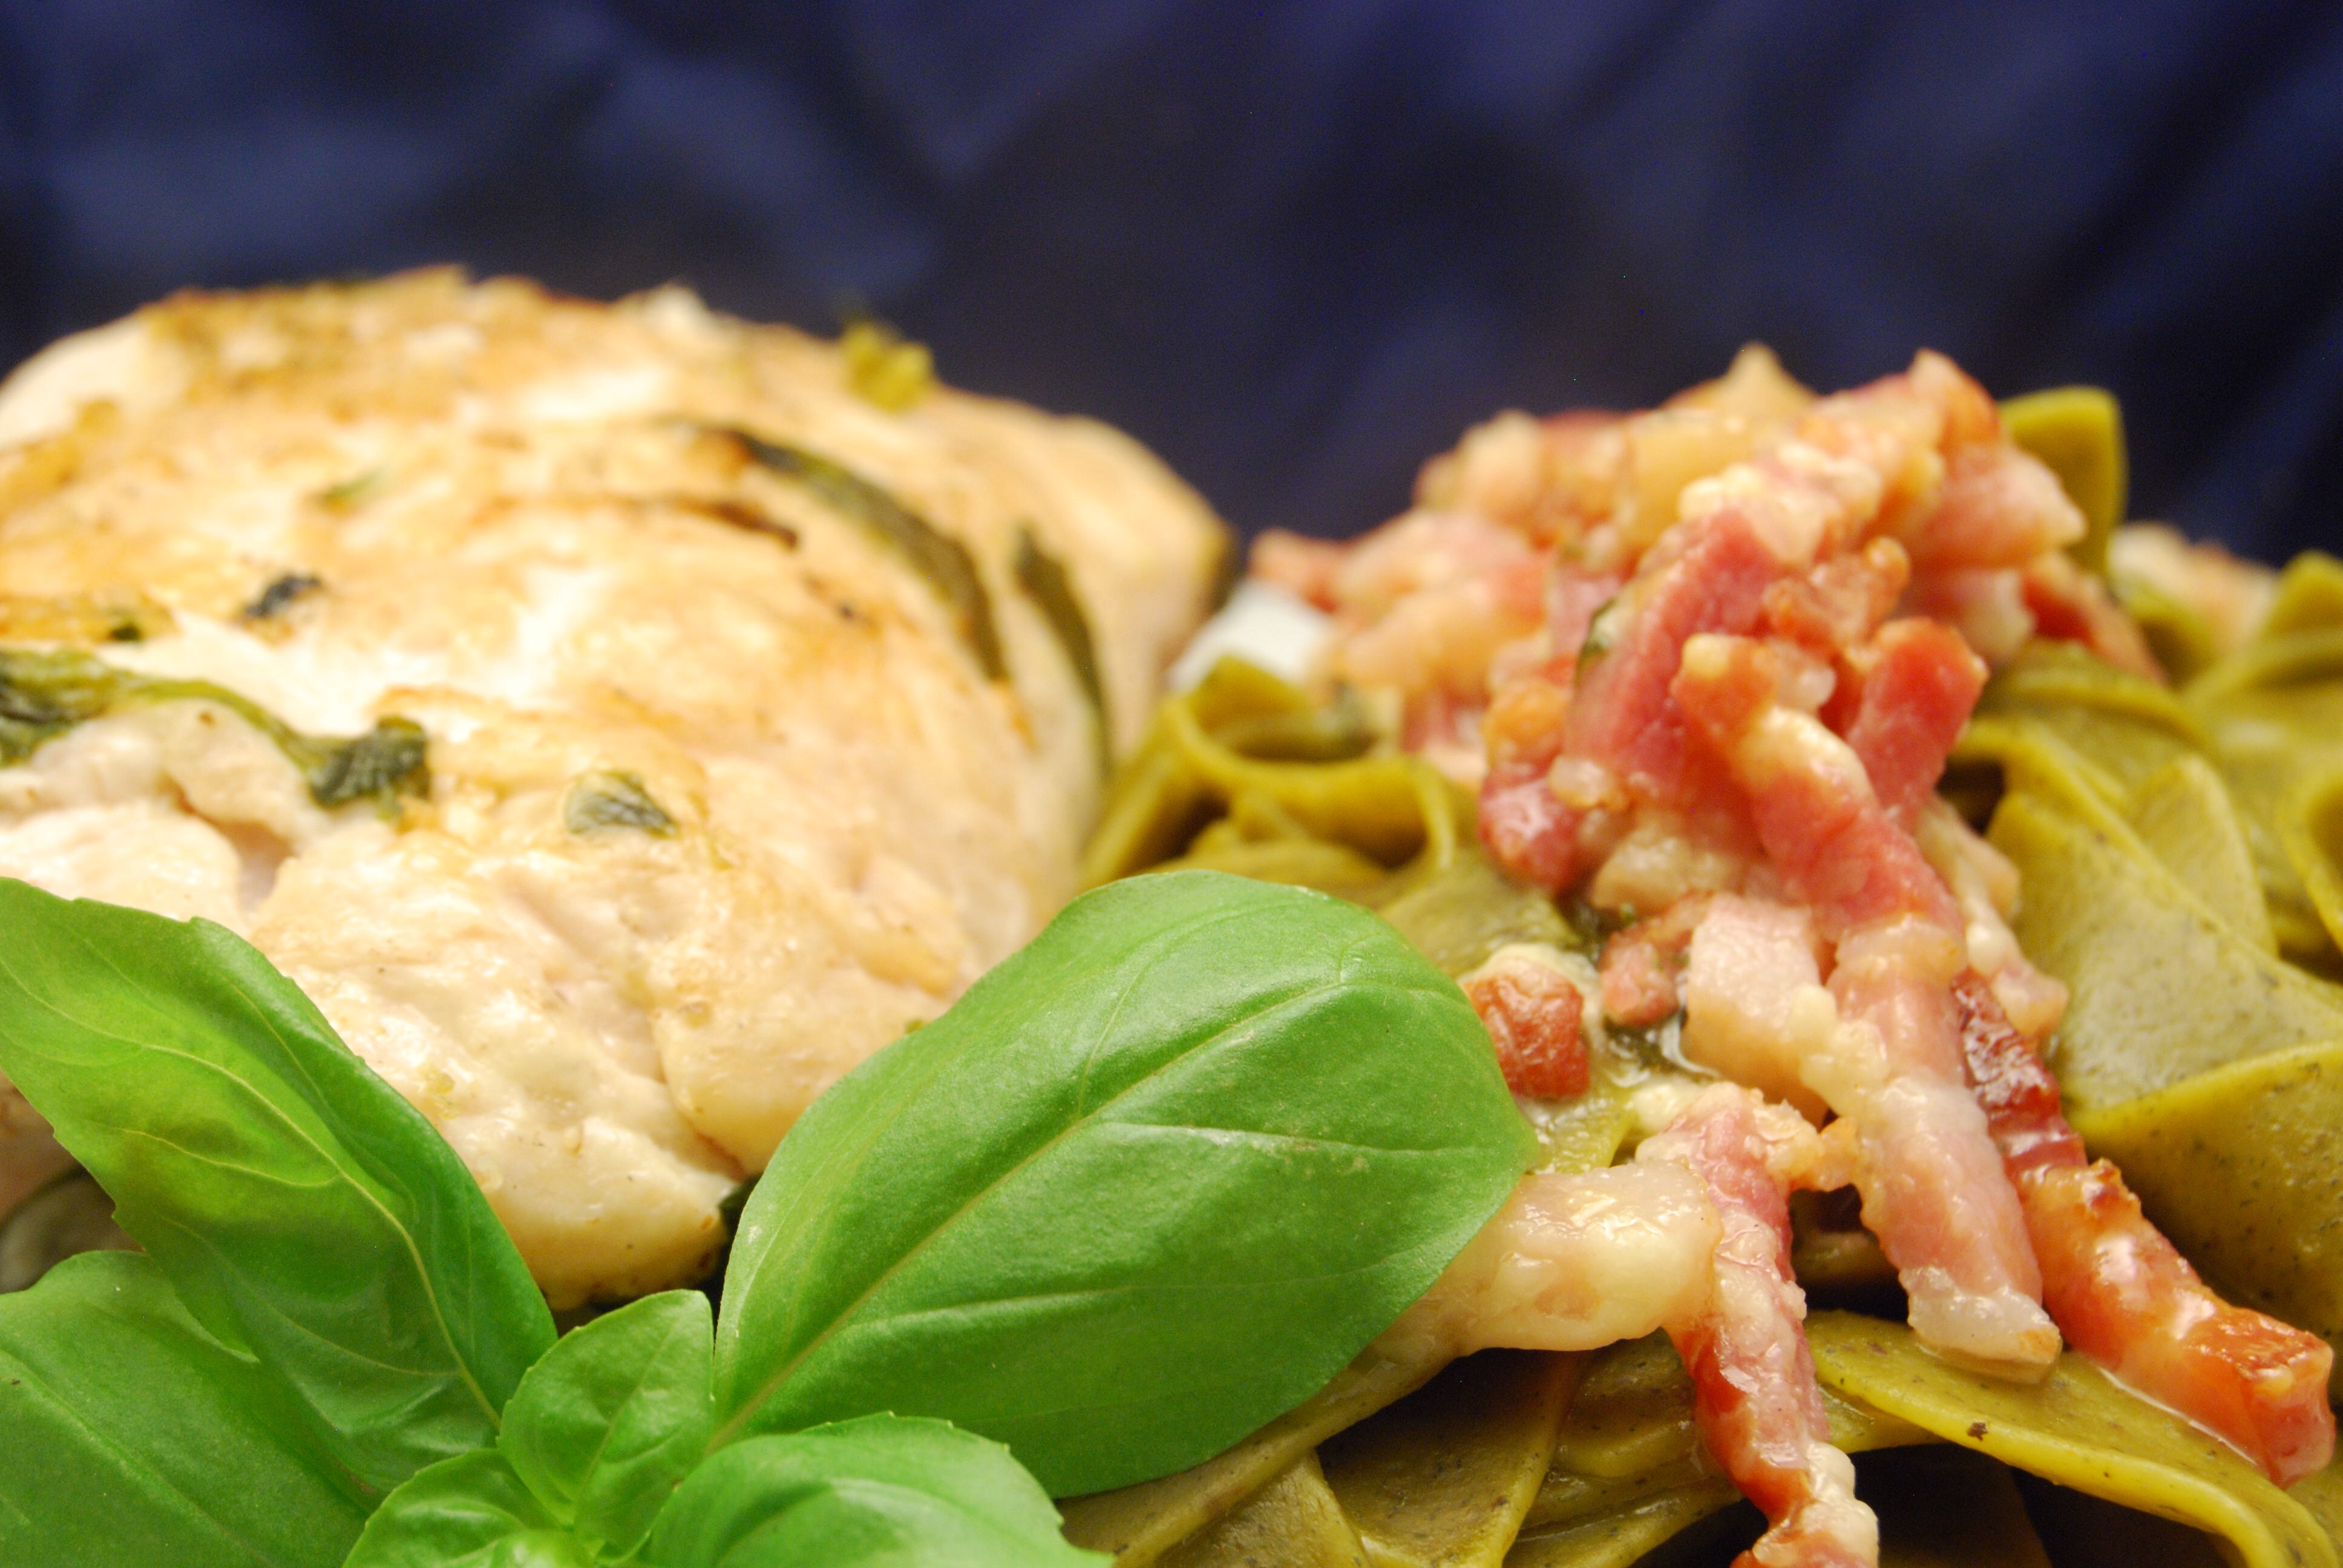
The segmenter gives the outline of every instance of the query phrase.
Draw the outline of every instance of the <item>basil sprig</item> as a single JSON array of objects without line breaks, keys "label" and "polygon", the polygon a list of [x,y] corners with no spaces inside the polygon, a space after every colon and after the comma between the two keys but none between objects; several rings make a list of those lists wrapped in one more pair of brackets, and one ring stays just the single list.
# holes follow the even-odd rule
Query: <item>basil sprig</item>
[{"label": "basil sprig", "polygon": [[646,1563],[667,1568],[1101,1563],[1064,1543],[1047,1498],[1171,1472],[1219,1449],[1309,1394],[1414,1298],[1503,1199],[1532,1148],[1462,993],[1370,915],[1319,896],[1202,872],[1140,879],[1083,898],[944,1017],[878,1054],[821,1101],[786,1141],[745,1214],[719,1327],[691,1292],[639,1301],[554,1342],[547,1309],[475,1183],[427,1123],[346,1049],[297,989],[226,930],[0,885],[0,1065],[106,1187],[149,1256],[77,1259],[0,1310],[0,1563],[357,1565]]}]

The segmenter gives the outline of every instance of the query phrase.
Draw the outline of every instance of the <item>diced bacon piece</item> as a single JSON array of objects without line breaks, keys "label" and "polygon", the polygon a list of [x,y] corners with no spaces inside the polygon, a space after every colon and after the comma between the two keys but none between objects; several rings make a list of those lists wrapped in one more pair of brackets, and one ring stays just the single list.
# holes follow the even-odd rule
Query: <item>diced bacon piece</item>
[{"label": "diced bacon piece", "polygon": [[1560,892],[1577,871],[1576,838],[1582,812],[1565,804],[1549,787],[1548,772],[1561,750],[1570,693],[1555,678],[1568,668],[1558,658],[1545,668],[1519,677],[1497,691],[1483,720],[1483,735],[1490,764],[1479,792],[1478,831],[1494,860],[1507,872],[1550,892]]},{"label": "diced bacon piece", "polygon": [[1738,512],[1786,569],[1805,570],[1819,559],[1838,554],[1859,536],[1876,512],[1884,492],[1880,474],[1860,461],[1802,439],[1786,439],[1685,488],[1678,503],[1682,518],[1692,521],[1727,512]]},{"label": "diced bacon piece", "polygon": [[1647,942],[1623,940],[1615,934],[1606,945],[1601,971],[1604,1007],[1606,1016],[1615,1022],[1634,1029],[1662,1022],[1680,1006],[1674,976],[1662,951]]},{"label": "diced bacon piece", "polygon": [[1697,407],[1666,407],[1630,417],[1624,425],[1625,457],[1619,477],[1619,496],[1612,515],[1618,537],[1618,548],[1638,555],[1679,518],[1679,501],[1688,487],[1754,455],[1759,446],[1777,434],[1775,427],[1741,416]]},{"label": "diced bacon piece", "polygon": [[1459,1356],[1487,1348],[1562,1351],[1593,1350],[1687,1320],[1704,1310],[1714,1287],[1711,1260],[1722,1234],[1718,1214],[1703,1181],[1680,1166],[1630,1163],[1579,1173],[1532,1172],[1427,1292],[1387,1332],[1385,1338]]},{"label": "diced bacon piece", "polygon": [[1580,819],[1554,798],[1542,772],[1527,778],[1503,778],[1493,770],[1480,795],[1479,829],[1483,841],[1499,866],[1512,875],[1550,893],[1559,893],[1572,882],[1576,869],[1576,833]]},{"label": "diced bacon piece", "polygon": [[1830,1443],[1827,1414],[1804,1332],[1805,1300],[1792,1275],[1785,1153],[1795,1163],[1796,1142],[1814,1143],[1812,1130],[1742,1087],[1720,1083],[1702,1092],[1666,1130],[1645,1140],[1636,1151],[1635,1165],[1676,1165],[1694,1171],[1706,1184],[1724,1231],[1712,1260],[1715,1285],[1704,1311],[1665,1324],[1694,1384],[1695,1418],[1708,1448],[1743,1493],[1766,1515],[1770,1528],[1739,1562],[1775,1568],[1876,1563],[1878,1526],[1869,1508],[1855,1498],[1853,1463]]},{"label": "diced bacon piece", "polygon": [[1906,530],[1903,538],[1916,569],[2020,568],[2046,552],[2060,549],[2084,536],[2086,522],[2049,468],[2028,453],[2005,443],[1966,447],[1952,455],[1936,508]]},{"label": "diced bacon piece", "polygon": [[[1637,811],[1631,829],[1612,839],[1595,876],[1584,886],[1584,896],[1595,909],[1633,920],[1638,911],[1672,910],[1689,896],[1739,887],[1751,871],[1750,861],[1763,854],[1732,781],[1712,759],[1695,754],[1694,762],[1706,764],[1687,776],[1706,799],[1697,819],[1647,805]],[[1564,774],[1575,759],[1559,761],[1549,779]],[[1581,848],[1593,853],[1584,829]]]},{"label": "diced bacon piece", "polygon": [[1946,759],[1982,690],[1986,670],[1956,631],[1932,621],[1904,618],[1883,627],[1855,659],[1862,673],[1858,707],[1844,736],[1863,767],[1875,795],[1895,820],[1907,829],[1933,793]]},{"label": "diced bacon piece", "polygon": [[2062,1117],[2056,1081],[2025,1035],[2010,1025],[1984,979],[1971,972],[1956,982],[1967,1071],[2019,1191],[2045,1282],[2045,1302],[2076,1349],[2146,1394],[2226,1439],[2285,1485],[2326,1467],[2335,1450],[2335,1424],[2327,1394],[2333,1352],[2322,1340],[2264,1314],[2222,1302],[2166,1238],[2148,1222],[2117,1168],[2104,1161],[2087,1164],[2082,1141]]},{"label": "diced bacon piece", "polygon": [[1418,474],[1416,505],[1428,509],[1470,511],[1505,527],[1543,546],[1558,539],[1578,541],[1607,516],[1616,493],[1616,474],[1624,457],[1623,417],[1593,410],[1575,410],[1541,419],[1511,410],[1467,431],[1453,451],[1431,459]]},{"label": "diced bacon piece", "polygon": [[1726,761],[1748,800],[1759,838],[1775,864],[1820,915],[1826,934],[1909,912],[1957,930],[1957,912],[1949,894],[1910,838],[1876,798],[1858,755],[1812,716],[1781,702],[1785,661],[1770,646],[1739,638],[1703,636],[1687,643],[1673,693],[1684,718]]},{"label": "diced bacon piece", "polygon": [[2036,619],[2026,606],[2023,572],[2014,569],[1951,569],[1915,574],[1902,605],[1907,614],[1940,621],[1957,630],[1972,650],[1996,669],[2007,664],[2035,634]]},{"label": "diced bacon piece", "polygon": [[1495,693],[1483,718],[1483,733],[1488,752],[1492,776],[1507,775],[1520,779],[1544,774],[1562,749],[1564,722],[1570,702],[1568,662],[1556,658],[1543,667],[1523,671]]},{"label": "diced bacon piece", "polygon": [[1826,992],[1821,991],[1814,920],[1805,910],[1727,894],[1710,900],[1690,940],[1682,984],[1684,1012],[1682,1049],[1688,1059],[1794,1106],[1815,1121],[1822,1121],[1825,1103],[1799,1076],[1817,1002],[1826,1020],[1831,1011]]},{"label": "diced bacon piece", "polygon": [[1772,350],[1762,343],[1750,342],[1738,351],[1724,377],[1696,385],[1669,397],[1665,407],[1695,407],[1768,424],[1782,424],[1801,416],[1815,401],[1815,395],[1787,374]]},{"label": "diced bacon piece", "polygon": [[1874,530],[1896,535],[1915,518],[1925,517],[1936,505],[1943,480],[1944,462],[1940,448],[1945,423],[1942,407],[1913,388],[1908,376],[1885,377],[1871,386],[1822,398],[1799,423],[1798,435],[1803,441],[1873,476],[1877,496],[1865,518]]},{"label": "diced bacon piece", "polygon": [[1997,405],[1983,386],[1962,371],[1953,360],[1936,350],[1920,349],[1905,376],[1916,393],[1931,400],[1943,414],[1945,447],[1950,451],[1965,446],[1997,442],[2003,431]]},{"label": "diced bacon piece", "polygon": [[1518,1095],[1559,1099],[1584,1093],[1591,1081],[1591,1060],[1584,1030],[1584,996],[1567,971],[1560,952],[1539,944],[1509,944],[1461,980],[1463,990],[1488,1030],[1508,1087]]},{"label": "diced bacon piece", "polygon": [[1410,741],[1453,740],[1486,699],[1490,666],[1500,649],[1541,631],[1546,618],[1546,558],[1516,533],[1472,513],[1416,511],[1383,526],[1347,548],[1322,584],[1316,577],[1327,559],[1303,541],[1266,536],[1256,556],[1282,572],[1287,587],[1330,600],[1337,617],[1336,633],[1324,658],[1328,672],[1359,686],[1396,690],[1405,699]]},{"label": "diced bacon piece", "polygon": [[[1727,510],[1683,526],[1670,538],[1682,541],[1672,561],[1641,579],[1597,619],[1581,662],[1566,730],[1568,750],[1597,760],[1645,797],[1667,802],[1678,790],[1684,776],[1684,726],[1669,693],[1687,639],[1700,633],[1745,631],[1755,623],[1766,588],[1785,569],[1741,514]],[[1595,646],[1609,632],[1609,647]]]},{"label": "diced bacon piece", "polygon": [[2079,643],[2105,662],[2162,684],[2167,678],[2147,646],[2138,626],[2117,606],[2102,582],[2062,553],[2054,552],[2036,558],[2024,568],[2021,579],[2025,602],[2042,637]]},{"label": "diced bacon piece", "polygon": [[1248,568],[1252,577],[1284,589],[1323,611],[1333,611],[1337,607],[1333,586],[1335,577],[1349,553],[1352,545],[1309,538],[1281,528],[1270,528],[1256,538],[1252,547]]},{"label": "diced bacon piece", "polygon": [[1704,895],[1678,900],[1659,915],[1640,920],[1615,932],[1606,940],[1600,965],[1604,1012],[1610,1020],[1628,1027],[1644,1027],[1660,1022],[1674,1013],[1680,1005],[1678,980],[1686,950],[1708,902]]},{"label": "diced bacon piece", "polygon": [[1903,548],[1891,538],[1875,538],[1855,554],[1826,558],[1802,578],[1784,578],[1766,588],[1763,609],[1763,629],[1827,658],[1859,644],[1870,636],[1902,597],[1912,573]]},{"label": "diced bacon piece", "polygon": [[1418,594],[1472,583],[1521,579],[1526,568],[1526,579],[1498,597],[1534,618],[1543,611],[1544,558],[1515,533],[1472,512],[1416,511],[1405,514],[1357,539],[1338,564],[1331,585],[1337,609],[1363,624],[1390,613]]}]

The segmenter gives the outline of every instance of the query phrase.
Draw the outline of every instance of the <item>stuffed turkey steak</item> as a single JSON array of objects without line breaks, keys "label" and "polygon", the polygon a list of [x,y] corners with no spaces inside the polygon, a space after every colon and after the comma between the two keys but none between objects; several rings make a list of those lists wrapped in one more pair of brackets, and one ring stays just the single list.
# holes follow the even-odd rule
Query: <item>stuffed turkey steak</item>
[{"label": "stuffed turkey steak", "polygon": [[[601,306],[437,271],[371,284],[180,297],[51,347],[0,387],[0,871],[53,890],[218,921],[252,940],[461,1153],[556,1304],[645,1292],[694,1277],[724,1237],[718,1206],[827,1085],[1024,941],[1073,889],[1077,849],[1109,757],[1144,722],[1163,664],[1198,619],[1223,542],[1207,509],[1144,450],[1105,427],[930,387],[910,351],[867,336],[840,347],[717,317],[679,288]],[[0,1091],[0,1210],[63,1161],[21,1100]]]}]

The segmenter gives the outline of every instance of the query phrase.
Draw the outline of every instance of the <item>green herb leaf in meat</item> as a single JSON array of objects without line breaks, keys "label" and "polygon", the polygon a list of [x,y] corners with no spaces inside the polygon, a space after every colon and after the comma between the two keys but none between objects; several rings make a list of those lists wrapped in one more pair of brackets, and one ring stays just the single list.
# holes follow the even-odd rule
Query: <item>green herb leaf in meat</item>
[{"label": "green herb leaf in meat", "polygon": [[727,431],[755,464],[800,482],[834,512],[858,526],[870,538],[896,553],[938,597],[984,676],[990,680],[1006,679],[1007,667],[989,591],[968,546],[910,508],[888,489],[828,457],[739,429]]},{"label": "green herb leaf in meat", "polygon": [[152,1259],[101,1251],[66,1260],[29,1291],[0,1296],[0,1564],[14,1568],[334,1568],[357,1536],[374,1497],[317,1450],[266,1373],[214,1341],[186,1312]]},{"label": "green herb leaf in meat", "polygon": [[1106,1568],[1107,1557],[1071,1546],[1060,1533],[1060,1516],[1042,1490],[1004,1448],[936,1421],[875,1415],[790,1435],[755,1438],[717,1452],[687,1479],[656,1526],[645,1561],[660,1568],[871,1568],[914,1563],[973,1568]]},{"label": "green herb leaf in meat", "polygon": [[1091,707],[1096,728],[1097,751],[1102,769],[1111,769],[1113,740],[1107,699],[1090,623],[1067,567],[1041,545],[1029,528],[1020,529],[1013,568],[1019,584],[1031,596],[1048,621]]},{"label": "green herb leaf in meat", "polygon": [[417,1473],[390,1495],[366,1525],[364,1533],[347,1559],[347,1568],[589,1568],[598,1559],[574,1534],[559,1526],[500,1452],[484,1450],[442,1461]]},{"label": "green herb leaf in meat", "polygon": [[677,1484],[701,1457],[713,1425],[710,1390],[710,1307],[707,1297],[696,1292],[673,1292],[639,1301],[570,1332],[526,1374],[507,1410],[498,1449],[551,1515],[608,1557],[622,1557],[636,1549]]},{"label": "green herb leaf in meat", "polygon": [[203,920],[182,922],[120,907],[58,900],[19,882],[0,879],[0,1073],[5,1071],[116,1201],[120,1223],[157,1261],[195,1318],[232,1349],[248,1352],[285,1382],[317,1441],[352,1473],[386,1491],[431,1462],[493,1442],[504,1402],[554,1336],[546,1304],[468,1171],[429,1124],[349,1050],[300,990],[232,932]]},{"label": "green herb leaf in meat", "polygon": [[1323,896],[1202,870],[1131,879],[1084,896],[940,1018],[873,1057],[820,1099],[782,1144],[741,1217],[717,1342],[719,1440],[800,1428],[877,1410],[940,1417],[1007,1443],[1056,1496],[1101,1490],[1167,1473],[1205,1459],[1312,1393],[1423,1292],[1505,1198],[1535,1151],[1476,1017],[1455,984],[1365,910]]}]

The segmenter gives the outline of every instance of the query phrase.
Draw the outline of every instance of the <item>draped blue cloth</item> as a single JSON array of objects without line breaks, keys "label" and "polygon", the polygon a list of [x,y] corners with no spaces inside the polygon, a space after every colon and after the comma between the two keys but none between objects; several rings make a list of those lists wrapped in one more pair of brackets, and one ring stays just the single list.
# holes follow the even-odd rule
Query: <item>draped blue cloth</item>
[{"label": "draped blue cloth", "polygon": [[602,297],[681,277],[725,309],[827,329],[865,307],[929,341],[952,380],[1114,420],[1151,441],[1237,523],[1344,533],[1395,511],[1420,460],[1500,407],[1638,406],[1721,368],[1745,338],[1765,338],[1812,385],[1840,387],[1900,367],[1920,344],[1946,350],[1998,392],[2088,379],[2121,394],[2135,442],[2135,507],[2270,558],[2343,533],[2343,7],[2316,3],[1896,4],[1846,0],[1355,0],[1239,5],[1202,0],[0,0],[0,350],[8,359],[183,285],[230,286],[452,260]]}]

